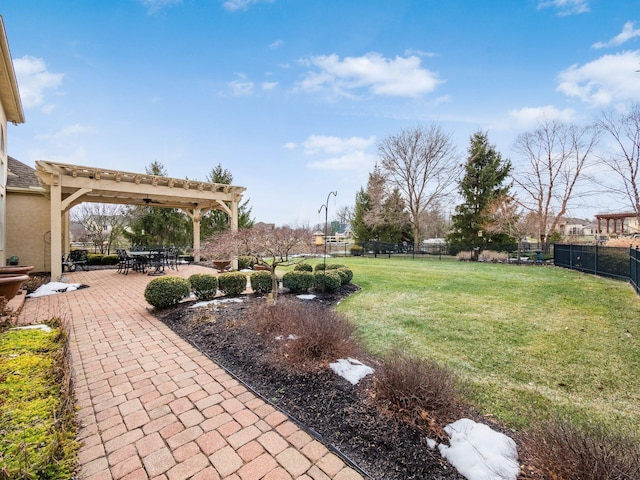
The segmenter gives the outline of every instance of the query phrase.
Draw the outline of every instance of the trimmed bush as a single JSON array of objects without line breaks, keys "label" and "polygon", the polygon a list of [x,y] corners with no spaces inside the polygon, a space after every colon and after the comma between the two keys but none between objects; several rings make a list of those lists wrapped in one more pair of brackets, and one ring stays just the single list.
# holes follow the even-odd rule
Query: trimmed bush
[{"label": "trimmed bush", "polygon": [[309,264],[305,263],[301,263],[296,265],[295,264],[294,271],[300,271],[313,272],[313,266]]},{"label": "trimmed bush", "polygon": [[314,286],[314,274],[308,271],[295,271],[287,272],[283,277],[283,286],[289,289],[291,293],[304,293]]},{"label": "trimmed bush", "polygon": [[318,271],[314,273],[315,284],[315,288],[318,292],[323,290],[323,283],[324,285],[324,292],[334,292],[338,290],[342,284],[341,279],[337,271]]},{"label": "trimmed bush", "polygon": [[350,254],[353,256],[362,256],[364,252],[364,248],[362,246],[358,245],[351,245],[349,248]]},{"label": "trimmed bush", "polygon": [[315,265],[314,270],[316,272],[320,271],[324,271],[325,269],[325,264],[323,263],[319,263]]},{"label": "trimmed bush", "polygon": [[239,256],[238,259],[238,268],[239,270],[248,269],[252,269],[256,262],[256,261],[255,257],[251,256]]},{"label": "trimmed bush", "polygon": [[118,262],[118,256],[116,255],[103,255],[101,259],[101,264],[104,265],[116,265]]},{"label": "trimmed bush", "polygon": [[[337,269],[338,273],[343,272],[346,274],[346,281],[343,281],[343,285],[351,283],[351,282],[353,278],[353,273],[351,269],[347,267],[344,267]],[[341,277],[342,279],[342,274]]]},{"label": "trimmed bush", "polygon": [[103,255],[101,254],[88,254],[87,259],[87,265],[91,265],[93,266],[97,265],[101,265],[101,263]]},{"label": "trimmed bush", "polygon": [[229,272],[219,275],[218,279],[219,289],[227,296],[238,296],[246,289],[247,277],[245,273],[239,272]]},{"label": "trimmed bush", "polygon": [[346,265],[335,263],[328,263],[326,266],[326,270],[336,270],[340,268],[347,268]]},{"label": "trimmed bush", "polygon": [[255,271],[250,274],[250,279],[251,287],[254,292],[259,294],[263,294],[268,293],[272,291],[272,280],[270,272],[264,271]]},{"label": "trimmed bush", "polygon": [[156,278],[148,283],[145,289],[144,296],[147,302],[158,309],[166,308],[179,302],[190,294],[190,285],[188,280],[179,277],[169,276]]},{"label": "trimmed bush", "polygon": [[215,297],[218,287],[218,280],[216,276],[211,274],[193,274],[188,279],[191,286],[191,290],[196,296],[198,300],[210,300]]},{"label": "trimmed bush", "polygon": [[337,273],[340,278],[341,285],[344,285],[348,283],[349,278],[349,274],[343,269],[335,269],[334,271]]}]

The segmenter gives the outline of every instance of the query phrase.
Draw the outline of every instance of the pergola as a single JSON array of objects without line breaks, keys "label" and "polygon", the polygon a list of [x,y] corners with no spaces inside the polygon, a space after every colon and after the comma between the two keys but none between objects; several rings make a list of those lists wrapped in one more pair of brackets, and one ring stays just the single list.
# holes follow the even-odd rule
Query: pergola
[{"label": "pergola", "polygon": [[229,217],[232,231],[238,229],[238,206],[245,188],[237,186],[174,178],[52,162],[40,160],[36,162],[36,176],[50,199],[51,225],[51,279],[58,279],[62,274],[61,257],[70,251],[69,220],[69,211],[73,206],[86,202],[134,205],[150,205],[162,208],[177,208],[183,210],[193,221],[193,243],[195,260],[199,261],[200,237],[200,222],[204,214],[212,210],[223,210]]},{"label": "pergola", "polygon": [[[632,213],[609,213],[607,214],[597,214],[596,217],[598,228],[598,234],[602,233],[601,223],[604,219],[606,227],[606,234],[625,234],[625,220],[632,218],[636,218],[638,214]],[[611,229],[610,222],[614,223]],[[618,232],[618,223],[620,225],[620,229]]]}]

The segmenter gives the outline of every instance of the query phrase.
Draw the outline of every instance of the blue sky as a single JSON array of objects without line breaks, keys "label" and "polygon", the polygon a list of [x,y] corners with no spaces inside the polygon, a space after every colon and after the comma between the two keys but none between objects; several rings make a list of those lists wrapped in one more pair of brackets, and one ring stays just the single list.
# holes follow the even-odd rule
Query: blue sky
[{"label": "blue sky", "polygon": [[[406,128],[436,123],[451,134],[463,163],[472,133],[485,130],[502,155],[519,165],[512,146],[518,134],[533,129],[542,117],[588,124],[601,110],[640,100],[640,24],[640,0],[174,0],[25,0],[4,3],[0,12],[3,17],[24,106],[27,123],[9,127],[8,154],[32,166],[38,159],[138,172],[155,160],[164,164],[170,176],[203,180],[218,162],[233,173],[234,184],[244,186],[257,221],[310,226],[325,220],[318,211],[330,191],[338,191],[329,203],[329,216],[342,206],[351,205],[377,160],[377,142]],[[572,214],[591,217],[614,199],[599,195],[574,206]]]}]

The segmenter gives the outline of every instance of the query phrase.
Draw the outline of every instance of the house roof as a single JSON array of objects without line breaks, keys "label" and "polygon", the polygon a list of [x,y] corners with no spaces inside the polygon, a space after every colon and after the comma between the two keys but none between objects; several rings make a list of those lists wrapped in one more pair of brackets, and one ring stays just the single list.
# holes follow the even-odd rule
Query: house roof
[{"label": "house roof", "polygon": [[0,15],[0,102],[6,115],[7,121],[15,123],[25,123],[24,115],[11,55],[2,18]]},{"label": "house roof", "polygon": [[26,189],[39,188],[40,186],[37,176],[35,174],[35,169],[21,162],[10,156],[8,156],[8,163],[7,188],[15,188]]}]

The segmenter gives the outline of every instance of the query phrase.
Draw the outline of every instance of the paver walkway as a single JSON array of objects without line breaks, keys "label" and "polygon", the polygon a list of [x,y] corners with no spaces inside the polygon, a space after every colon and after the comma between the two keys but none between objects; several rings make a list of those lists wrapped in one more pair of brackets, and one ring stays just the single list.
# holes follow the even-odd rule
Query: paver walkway
[{"label": "paver walkway", "polygon": [[[35,323],[57,316],[69,320],[71,325],[70,342],[81,426],[78,438],[83,442],[79,454],[82,480],[139,479],[275,480],[302,479],[363,480],[362,476],[273,407],[255,396],[217,365],[151,315],[143,295],[144,287],[153,278],[135,271],[124,277],[113,270],[66,273],[68,282],[88,284],[89,288],[61,294],[27,300],[20,315],[20,323]],[[194,273],[212,272],[204,267],[190,265],[170,274],[186,277]]]}]

